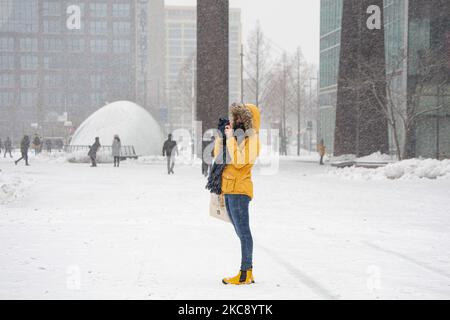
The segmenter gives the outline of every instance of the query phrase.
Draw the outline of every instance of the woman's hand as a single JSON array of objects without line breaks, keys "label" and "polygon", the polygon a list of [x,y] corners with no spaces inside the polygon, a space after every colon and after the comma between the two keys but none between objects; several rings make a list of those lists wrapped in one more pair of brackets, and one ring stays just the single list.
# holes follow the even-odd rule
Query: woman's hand
[{"label": "woman's hand", "polygon": [[233,131],[230,125],[227,125],[225,128],[225,134],[227,138],[229,138],[233,136]]}]

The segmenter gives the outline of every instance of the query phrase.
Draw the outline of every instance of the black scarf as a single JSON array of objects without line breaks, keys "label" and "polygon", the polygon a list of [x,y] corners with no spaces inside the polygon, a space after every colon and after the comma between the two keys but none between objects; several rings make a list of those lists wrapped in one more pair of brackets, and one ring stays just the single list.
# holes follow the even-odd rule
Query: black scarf
[{"label": "black scarf", "polygon": [[229,119],[219,119],[218,129],[221,133],[223,138],[222,143],[221,149],[214,161],[208,179],[206,186],[206,189],[210,190],[210,192],[218,195],[222,194],[222,175],[225,168],[227,164],[227,160],[230,158],[226,149],[226,142],[225,127],[230,124]]}]

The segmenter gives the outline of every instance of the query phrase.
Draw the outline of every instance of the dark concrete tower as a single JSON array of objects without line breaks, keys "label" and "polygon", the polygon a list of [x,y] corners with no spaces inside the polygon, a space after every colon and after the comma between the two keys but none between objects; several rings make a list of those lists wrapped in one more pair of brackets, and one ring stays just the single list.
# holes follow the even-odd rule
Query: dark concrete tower
[{"label": "dark concrete tower", "polygon": [[196,121],[202,121],[203,133],[209,129],[216,128],[219,117],[226,117],[228,112],[229,86],[229,0],[197,0],[197,117]]},{"label": "dark concrete tower", "polygon": [[383,0],[344,0],[343,7],[340,60],[339,65],[335,139],[334,151],[336,156],[347,154],[354,154],[358,156],[364,156],[379,151],[386,154],[389,150],[388,135],[388,126],[378,101],[386,101],[386,70],[383,13]]}]

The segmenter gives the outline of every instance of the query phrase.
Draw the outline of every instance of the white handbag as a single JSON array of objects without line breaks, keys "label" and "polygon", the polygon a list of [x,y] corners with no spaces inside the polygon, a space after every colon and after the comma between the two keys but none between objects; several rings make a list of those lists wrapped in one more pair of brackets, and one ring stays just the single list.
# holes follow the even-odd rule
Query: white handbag
[{"label": "white handbag", "polygon": [[225,205],[224,196],[211,193],[209,210],[210,212],[210,216],[222,220],[222,221],[231,223],[231,221]]}]

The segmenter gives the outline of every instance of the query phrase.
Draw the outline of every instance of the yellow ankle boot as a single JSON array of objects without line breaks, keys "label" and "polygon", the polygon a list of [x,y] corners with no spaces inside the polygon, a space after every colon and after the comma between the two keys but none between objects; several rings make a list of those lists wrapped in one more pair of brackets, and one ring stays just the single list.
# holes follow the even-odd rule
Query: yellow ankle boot
[{"label": "yellow ankle boot", "polygon": [[222,280],[223,284],[240,285],[247,285],[255,283],[253,276],[253,271],[254,270],[250,269],[247,271],[240,271],[238,275],[234,277],[230,278],[225,278]]}]

